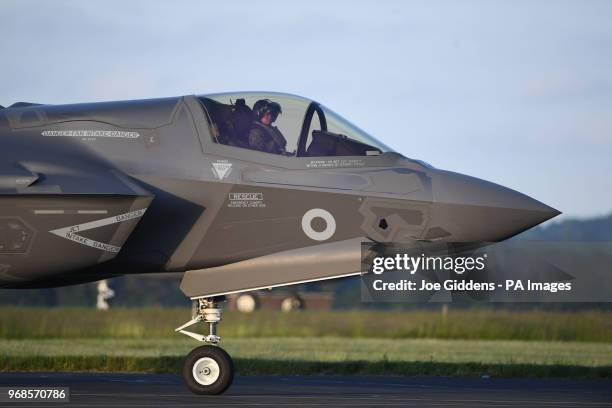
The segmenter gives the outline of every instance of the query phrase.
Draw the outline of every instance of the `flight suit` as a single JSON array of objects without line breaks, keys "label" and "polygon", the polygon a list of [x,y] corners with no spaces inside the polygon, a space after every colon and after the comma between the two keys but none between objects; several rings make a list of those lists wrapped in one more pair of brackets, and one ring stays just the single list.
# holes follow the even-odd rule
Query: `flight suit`
[{"label": "flight suit", "polygon": [[286,154],[286,140],[276,126],[268,126],[258,121],[251,126],[248,135],[248,140],[249,148],[269,153],[278,154]]}]

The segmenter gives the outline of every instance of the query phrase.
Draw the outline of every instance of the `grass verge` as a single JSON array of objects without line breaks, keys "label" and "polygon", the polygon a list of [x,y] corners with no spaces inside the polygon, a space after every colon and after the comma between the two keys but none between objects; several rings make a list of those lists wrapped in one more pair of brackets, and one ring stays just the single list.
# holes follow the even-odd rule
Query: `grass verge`
[{"label": "grass verge", "polygon": [[[485,375],[509,378],[612,378],[612,344],[575,342],[501,341],[416,339],[281,338],[241,338],[224,340],[223,346],[233,356],[239,374],[263,375],[348,374],[423,376],[444,376],[467,377]],[[178,373],[188,352],[199,344],[190,339],[180,337],[173,339],[40,339],[0,340],[0,371],[62,371],[147,372]]]},{"label": "grass verge", "polygon": [[[236,372],[241,375],[384,375],[421,376],[478,377],[484,375],[503,378],[561,378],[584,379],[612,379],[612,366],[589,367],[566,365],[455,363],[426,362],[358,361],[331,362],[309,361],[284,361],[260,359],[240,359],[235,360]],[[0,356],[0,370],[4,372],[11,371],[127,372],[180,373],[184,358],[175,356],[157,357],[96,356]]]},{"label": "grass verge", "polygon": [[[270,311],[261,311],[251,314],[243,314],[232,311],[224,311],[224,317],[220,329],[225,338],[301,337],[328,337],[409,339],[422,338],[482,340],[518,340],[559,341],[612,343],[612,311],[551,312],[547,311],[512,311],[485,309],[451,310],[446,315],[434,310],[402,311],[305,311],[298,313],[286,313]],[[179,326],[189,319],[190,311],[186,309],[113,309],[102,313],[93,309],[77,308],[56,308],[52,309],[9,307],[0,307],[0,338],[6,339],[93,338],[175,338],[174,328]]]}]

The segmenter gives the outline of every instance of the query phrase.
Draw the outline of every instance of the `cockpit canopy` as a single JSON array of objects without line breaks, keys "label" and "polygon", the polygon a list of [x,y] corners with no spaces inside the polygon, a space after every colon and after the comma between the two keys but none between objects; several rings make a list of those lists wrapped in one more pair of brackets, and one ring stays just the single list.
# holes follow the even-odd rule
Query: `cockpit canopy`
[{"label": "cockpit canopy", "polygon": [[[198,96],[206,112],[214,142],[227,145],[269,153],[300,157],[345,156],[370,156],[392,151],[393,150],[326,107],[315,102],[298,96],[278,93],[267,93],[247,92],[245,93],[227,93]],[[280,114],[265,118],[265,110],[257,109],[257,113],[252,111],[257,103],[257,108],[269,104],[277,109],[276,104],[280,105]]]}]

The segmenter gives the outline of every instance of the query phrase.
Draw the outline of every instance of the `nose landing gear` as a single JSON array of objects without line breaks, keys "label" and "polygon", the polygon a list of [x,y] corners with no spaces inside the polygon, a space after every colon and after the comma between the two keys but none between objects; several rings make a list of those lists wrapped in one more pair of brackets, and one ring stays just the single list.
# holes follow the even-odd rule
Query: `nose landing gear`
[{"label": "nose landing gear", "polygon": [[[213,298],[205,298],[194,301],[194,311],[192,320],[179,327],[175,331],[186,335],[207,344],[196,348],[190,352],[185,361],[182,372],[183,378],[187,387],[195,394],[214,395],[223,393],[233,383],[234,369],[232,360],[228,353],[218,346],[221,339],[216,333],[216,327],[221,319],[221,310]],[[204,336],[184,329],[198,322],[203,322],[209,324],[209,334]]]}]

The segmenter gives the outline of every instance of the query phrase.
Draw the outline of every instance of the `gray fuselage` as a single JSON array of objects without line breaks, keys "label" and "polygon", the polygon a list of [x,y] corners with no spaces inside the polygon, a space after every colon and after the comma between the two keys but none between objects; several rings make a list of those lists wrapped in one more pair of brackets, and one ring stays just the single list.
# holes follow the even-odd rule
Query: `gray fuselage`
[{"label": "gray fuselage", "polygon": [[[233,276],[225,292],[276,283],[305,281],[352,273],[334,262],[335,249],[363,240],[428,244],[498,242],[559,214],[554,209],[513,190],[469,176],[439,170],[393,152],[380,151],[372,155],[313,156],[314,149],[293,155],[278,155],[220,143],[216,136],[217,127],[198,96],[149,100],[66,105],[32,105],[0,109],[0,287],[34,287],[72,284],[132,273],[204,271],[257,261],[257,266],[217,276]],[[305,263],[304,270],[289,268],[270,277],[263,272],[279,265],[279,254],[298,256]],[[314,277],[305,272],[309,261],[321,270]],[[240,283],[240,273],[250,274],[251,284]]]}]

